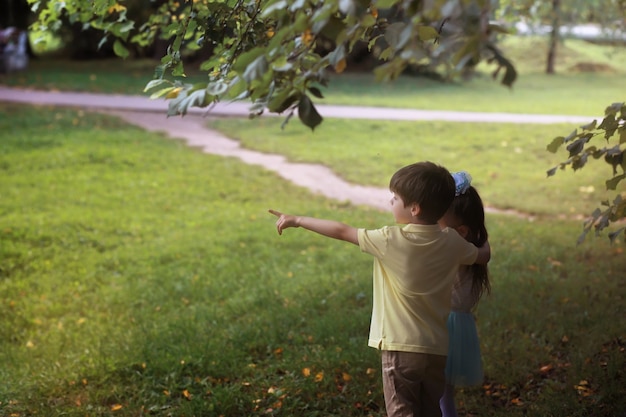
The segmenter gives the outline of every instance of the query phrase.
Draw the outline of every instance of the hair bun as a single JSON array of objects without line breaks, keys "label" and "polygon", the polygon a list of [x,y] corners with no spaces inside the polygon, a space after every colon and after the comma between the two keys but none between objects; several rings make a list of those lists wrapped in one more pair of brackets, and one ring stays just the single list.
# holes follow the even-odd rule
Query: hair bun
[{"label": "hair bun", "polygon": [[470,187],[472,178],[470,174],[465,171],[460,171],[451,174],[454,179],[455,183],[455,197],[464,194]]}]

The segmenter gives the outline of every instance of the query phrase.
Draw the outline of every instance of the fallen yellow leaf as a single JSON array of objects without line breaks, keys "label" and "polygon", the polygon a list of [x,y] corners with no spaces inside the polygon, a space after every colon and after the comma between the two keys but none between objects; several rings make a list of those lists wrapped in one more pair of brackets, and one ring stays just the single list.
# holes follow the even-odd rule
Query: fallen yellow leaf
[{"label": "fallen yellow leaf", "polygon": [[192,396],[191,395],[187,389],[186,388],[183,392],[183,396],[188,400],[191,400]]}]

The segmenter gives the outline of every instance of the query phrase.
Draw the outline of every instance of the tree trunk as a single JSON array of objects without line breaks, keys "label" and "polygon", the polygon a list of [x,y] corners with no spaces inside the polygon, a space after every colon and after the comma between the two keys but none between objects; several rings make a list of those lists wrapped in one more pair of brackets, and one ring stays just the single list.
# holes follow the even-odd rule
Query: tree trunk
[{"label": "tree trunk", "polygon": [[552,30],[550,36],[546,68],[546,74],[555,74],[555,65],[556,55],[558,43],[560,36],[560,8],[561,0],[552,0]]}]

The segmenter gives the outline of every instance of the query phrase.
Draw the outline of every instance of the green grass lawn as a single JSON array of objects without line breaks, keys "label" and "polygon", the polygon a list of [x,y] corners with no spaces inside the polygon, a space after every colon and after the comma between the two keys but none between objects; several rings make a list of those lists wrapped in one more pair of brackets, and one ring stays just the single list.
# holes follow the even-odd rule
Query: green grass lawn
[{"label": "green grass lawn", "polygon": [[[391,214],[316,197],[270,173],[232,159],[214,157],[107,117],[74,110],[0,104],[0,371],[0,415],[13,416],[169,416],[347,416],[384,416],[378,353],[366,346],[371,304],[371,260],[352,246],[295,230],[278,237],[268,208],[336,219],[366,228],[391,223]],[[575,245],[582,221],[570,219],[590,212],[605,195],[602,186],[610,168],[604,164],[547,179],[544,172],[566,157],[544,151],[553,136],[569,134],[574,126],[325,120],[313,134],[294,120],[282,131],[279,119],[263,118],[251,121],[211,120],[209,124],[253,149],[286,154],[290,160],[324,163],[351,182],[386,187],[389,176],[400,166],[425,158],[471,173],[487,204],[502,209],[512,208],[534,214],[534,220],[495,213],[487,214],[493,253],[491,265],[493,294],[482,302],[477,313],[486,373],[485,385],[458,393],[461,415],[499,416],[616,416],[626,408],[625,359],[626,336],[620,318],[625,316],[624,243],[589,236],[582,246]],[[624,51],[567,41],[554,76],[540,74],[544,45],[532,39],[509,39],[505,45],[522,73],[512,91],[491,80],[485,67],[474,80],[460,84],[443,84],[406,76],[392,84],[375,84],[371,75],[335,76],[323,102],[434,109],[595,115],[611,102],[622,100]],[[34,60],[27,72],[0,76],[0,83],[19,87],[140,94],[156,63],[149,61],[103,61],[81,62]],[[582,73],[575,69],[580,62],[595,63],[604,72]],[[189,79],[203,79],[190,70]]]},{"label": "green grass lawn", "polygon": [[[371,259],[352,246],[293,229],[278,237],[269,208],[342,220],[361,227],[375,227],[392,222],[391,214],[316,197],[268,172],[232,159],[210,156],[163,137],[147,133],[112,118],[69,109],[0,105],[0,359],[0,414],[10,416],[169,416],[384,416],[378,353],[366,345],[371,305]],[[487,220],[494,254],[490,266],[494,293],[482,302],[477,313],[486,371],[486,385],[458,393],[461,414],[488,416],[613,416],[626,409],[624,335],[625,296],[623,243],[610,246],[605,237],[574,246],[581,223],[552,217],[533,221],[491,213]],[[366,178],[388,178],[395,168],[381,157],[367,163],[373,171]],[[479,152],[462,154],[463,166],[480,166]],[[436,156],[452,152],[441,142],[429,144]],[[531,199],[550,201],[553,196],[537,192]],[[361,164],[361,154],[343,163]]]}]

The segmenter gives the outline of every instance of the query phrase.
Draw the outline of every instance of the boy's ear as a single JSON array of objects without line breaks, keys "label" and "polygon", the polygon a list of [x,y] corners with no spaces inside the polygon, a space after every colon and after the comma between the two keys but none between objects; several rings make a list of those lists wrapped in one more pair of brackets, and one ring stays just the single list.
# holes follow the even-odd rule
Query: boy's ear
[{"label": "boy's ear", "polygon": [[418,216],[421,210],[420,207],[421,206],[417,203],[412,203],[411,208],[411,215],[414,217],[418,217]]}]

